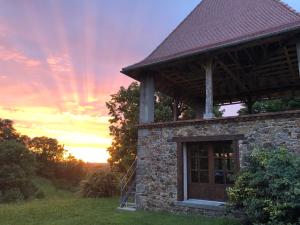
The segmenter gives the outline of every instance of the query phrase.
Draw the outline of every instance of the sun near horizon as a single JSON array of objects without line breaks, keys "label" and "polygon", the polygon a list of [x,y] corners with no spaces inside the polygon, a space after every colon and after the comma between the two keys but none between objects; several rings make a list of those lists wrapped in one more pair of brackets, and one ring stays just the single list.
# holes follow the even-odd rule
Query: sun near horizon
[{"label": "sun near horizon", "polygon": [[63,145],[68,152],[77,158],[86,162],[101,163],[106,163],[109,156],[107,149],[111,143],[111,137],[109,136],[108,125],[109,116],[98,116],[73,114],[66,112],[60,112],[52,108],[37,108],[23,107],[25,108],[6,109],[0,108],[0,114],[3,118],[12,119],[15,123],[15,127],[18,132],[31,138],[36,137],[45,136],[56,139]]}]

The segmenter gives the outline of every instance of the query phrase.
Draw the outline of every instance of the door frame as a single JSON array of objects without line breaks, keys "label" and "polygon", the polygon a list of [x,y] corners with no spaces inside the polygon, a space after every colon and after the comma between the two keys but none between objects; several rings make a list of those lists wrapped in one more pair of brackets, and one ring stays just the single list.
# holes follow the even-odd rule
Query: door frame
[{"label": "door frame", "polygon": [[236,135],[226,135],[206,136],[202,136],[180,137],[175,137],[171,140],[177,143],[177,201],[184,201],[188,200],[188,176],[187,153],[187,148],[186,143],[193,142],[209,142],[228,141],[232,141],[234,156],[234,158],[237,163],[235,163],[235,168],[236,172],[240,170],[239,147],[239,141],[244,139],[244,135],[240,134]]}]

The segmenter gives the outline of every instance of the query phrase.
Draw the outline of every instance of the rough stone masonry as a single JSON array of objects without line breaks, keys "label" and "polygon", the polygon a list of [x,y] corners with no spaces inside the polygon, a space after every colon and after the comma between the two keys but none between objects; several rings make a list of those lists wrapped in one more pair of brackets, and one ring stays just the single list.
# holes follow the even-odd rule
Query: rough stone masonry
[{"label": "rough stone masonry", "polygon": [[137,206],[139,209],[156,211],[165,211],[177,213],[195,213],[209,215],[223,214],[223,212],[210,209],[186,207],[177,204],[177,143],[170,141],[174,137],[228,135],[243,134],[245,138],[238,142],[241,166],[245,166],[245,158],[255,148],[285,147],[290,151],[300,154],[300,111],[285,112],[245,116],[206,120],[183,121],[143,125],[139,126],[138,139],[137,185],[136,188],[137,196]]}]

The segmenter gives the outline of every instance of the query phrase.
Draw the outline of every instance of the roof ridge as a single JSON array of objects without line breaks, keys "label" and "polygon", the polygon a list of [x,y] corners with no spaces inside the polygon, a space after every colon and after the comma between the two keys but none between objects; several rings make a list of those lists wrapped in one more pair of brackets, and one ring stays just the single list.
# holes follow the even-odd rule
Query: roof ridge
[{"label": "roof ridge", "polygon": [[191,16],[203,3],[204,2],[208,0],[201,0],[199,4],[197,4],[197,6],[187,15],[189,16],[186,16],[184,20],[174,29],[173,30],[157,47],[144,59],[140,62],[142,62],[146,59],[152,56],[156,51],[158,49],[172,36],[172,34],[176,32]]},{"label": "roof ridge", "polygon": [[[208,0],[200,0],[200,2],[188,15],[166,38],[149,54],[146,58],[139,62],[143,62],[146,59],[151,57],[156,51],[158,49],[167,41],[172,34],[176,32],[191,16],[205,1],[210,1]],[[281,0],[272,0],[280,4],[291,12],[295,14],[300,17],[300,13],[297,11],[292,7],[286,3]]]},{"label": "roof ridge", "polygon": [[[280,0],[199,0],[199,3],[169,34],[146,58],[134,64],[122,69],[127,71],[131,68],[140,68],[146,65],[150,65],[156,62],[165,61],[180,57],[186,53],[192,54],[195,50],[203,53],[202,48],[212,51],[213,49],[222,47],[221,43],[230,45],[237,44],[239,40],[242,41],[258,39],[261,35],[266,36],[273,35],[297,29],[297,32],[300,32],[300,13],[291,6]],[[262,3],[260,11],[256,8]],[[210,25],[209,21],[216,21]],[[235,10],[231,10],[233,6]]]},{"label": "roof ridge", "polygon": [[282,5],[287,9],[293,13],[294,13],[298,16],[300,17],[300,13],[295,9],[288,4],[284,2],[282,1],[284,0],[272,0]]}]

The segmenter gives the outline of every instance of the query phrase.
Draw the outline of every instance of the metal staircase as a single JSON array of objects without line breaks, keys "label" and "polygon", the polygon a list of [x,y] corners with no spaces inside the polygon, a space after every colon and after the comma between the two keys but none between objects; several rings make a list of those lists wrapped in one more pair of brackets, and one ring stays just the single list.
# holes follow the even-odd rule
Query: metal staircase
[{"label": "metal staircase", "polygon": [[135,160],[130,167],[127,172],[121,180],[120,184],[121,194],[120,201],[120,205],[119,209],[129,211],[135,211],[136,209],[136,169],[137,159],[135,159]]}]

